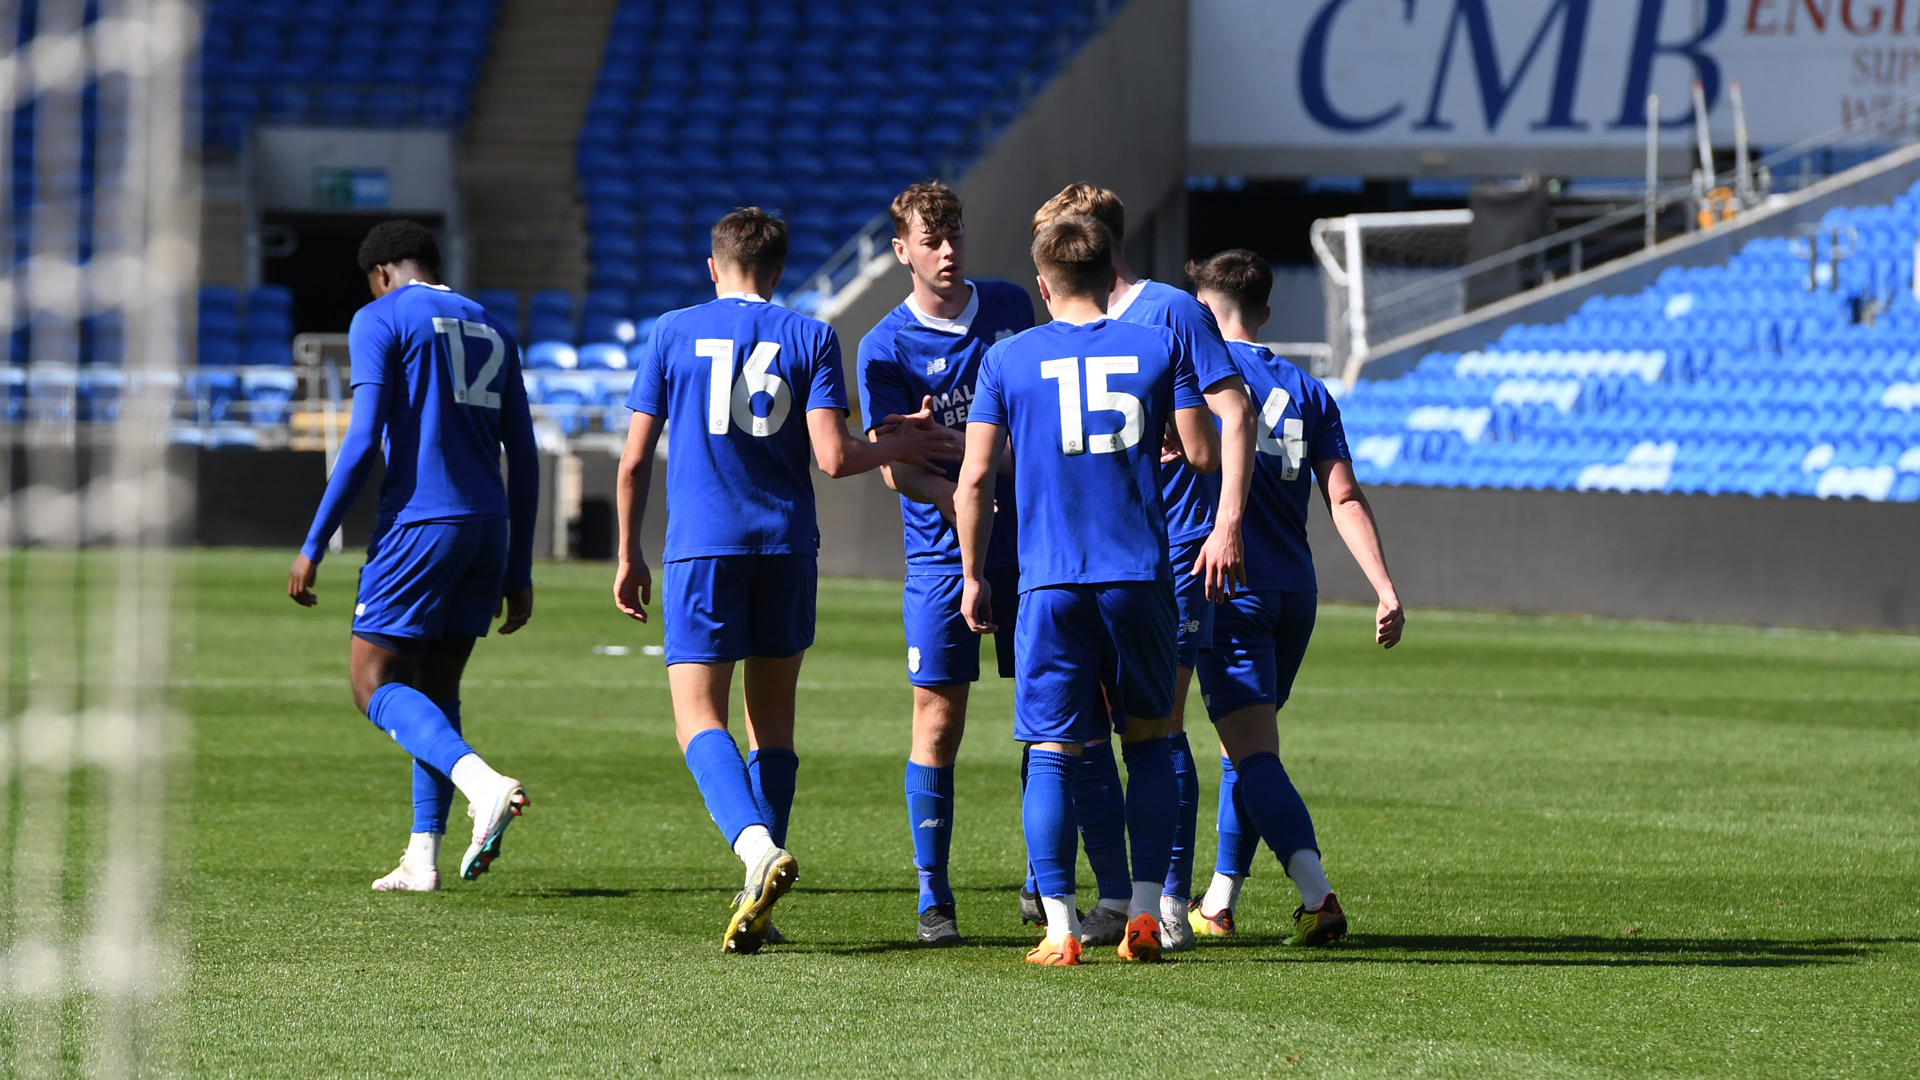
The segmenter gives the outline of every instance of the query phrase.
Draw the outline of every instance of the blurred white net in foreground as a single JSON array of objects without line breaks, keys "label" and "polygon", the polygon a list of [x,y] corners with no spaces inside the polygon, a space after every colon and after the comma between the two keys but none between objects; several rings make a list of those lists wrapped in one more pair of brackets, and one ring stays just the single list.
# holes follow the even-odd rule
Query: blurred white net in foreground
[{"label": "blurred white net in foreground", "polygon": [[186,340],[185,313],[197,256],[196,190],[185,78],[198,34],[197,8],[184,0],[13,0],[0,6],[0,173],[10,184],[0,199],[0,235],[9,245],[0,274],[8,346],[4,433],[9,473],[0,493],[0,531],[8,547],[0,587],[0,661],[8,693],[0,755],[0,843],[0,1074],[130,1076],[174,1071],[167,1018],[178,978],[175,947],[163,909],[167,759],[185,733],[167,708],[170,606],[169,524],[191,501],[165,468],[166,422]]}]

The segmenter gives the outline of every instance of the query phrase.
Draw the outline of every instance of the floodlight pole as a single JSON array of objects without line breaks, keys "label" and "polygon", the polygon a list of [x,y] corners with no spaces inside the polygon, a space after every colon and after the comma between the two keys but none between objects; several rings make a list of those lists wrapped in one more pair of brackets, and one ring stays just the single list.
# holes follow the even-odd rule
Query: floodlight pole
[{"label": "floodlight pole", "polygon": [[1736,193],[1743,209],[1750,207],[1757,201],[1755,191],[1749,153],[1748,134],[1740,81],[1736,79],[1729,83],[1729,102],[1733,112],[1735,127],[1736,161]]},{"label": "floodlight pole", "polygon": [[1660,101],[1657,92],[1647,97],[1645,188],[1646,205],[1644,229],[1644,248],[1650,251],[1657,243],[1657,233],[1658,161],[1660,117]]},{"label": "floodlight pole", "polygon": [[1702,81],[1697,79],[1692,82],[1691,91],[1701,165],[1699,173],[1698,193],[1700,200],[1700,208],[1708,213],[1707,224],[1712,225],[1711,206],[1711,195],[1716,174],[1711,146],[1706,103]]}]

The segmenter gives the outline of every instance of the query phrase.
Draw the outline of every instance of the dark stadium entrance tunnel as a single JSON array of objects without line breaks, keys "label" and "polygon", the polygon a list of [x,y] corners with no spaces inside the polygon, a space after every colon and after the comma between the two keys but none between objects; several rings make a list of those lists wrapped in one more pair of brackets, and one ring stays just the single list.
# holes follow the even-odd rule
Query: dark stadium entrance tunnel
[{"label": "dark stadium entrance tunnel", "polygon": [[415,221],[435,231],[445,251],[444,222],[440,215],[408,215],[385,213],[279,213],[264,214],[261,231],[261,250],[264,282],[289,287],[294,295],[293,328],[295,333],[346,333],[355,312],[373,299],[357,264],[358,247],[370,229],[379,222],[399,218]]}]

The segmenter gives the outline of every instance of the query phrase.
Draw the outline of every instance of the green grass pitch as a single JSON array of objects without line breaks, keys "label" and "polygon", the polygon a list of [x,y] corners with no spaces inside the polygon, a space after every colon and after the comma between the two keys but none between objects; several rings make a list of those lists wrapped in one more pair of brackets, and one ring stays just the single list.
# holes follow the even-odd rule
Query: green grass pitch
[{"label": "green grass pitch", "polygon": [[[1013,899],[1023,862],[1008,682],[979,684],[959,775],[953,870],[966,948],[932,953],[911,946],[915,894],[901,792],[908,705],[896,583],[823,581],[819,640],[803,671],[798,749],[803,761],[791,839],[803,877],[776,917],[795,944],[746,959],[719,956],[721,925],[741,870],[708,819],[675,747],[656,627],[632,625],[611,608],[607,566],[539,566],[536,620],[519,636],[482,642],[467,675],[464,716],[475,746],[530,787],[533,803],[493,872],[474,885],[453,880],[462,842],[449,841],[442,894],[376,895],[367,886],[398,860],[410,819],[406,758],[353,711],[344,678],[354,558],[323,567],[318,610],[301,611],[283,597],[287,553],[201,552],[181,573],[180,698],[196,725],[177,843],[190,938],[187,1067],[206,1076],[1206,1076],[1555,1077],[1914,1076],[1920,1060],[1920,639],[1414,612],[1403,647],[1384,654],[1369,644],[1369,610],[1327,606],[1282,725],[1283,757],[1314,812],[1330,876],[1354,919],[1351,938],[1326,951],[1291,951],[1278,934],[1296,900],[1264,849],[1241,908],[1244,935],[1152,967],[1122,965],[1105,949],[1078,971],[1029,968]],[[1211,867],[1215,762],[1199,719],[1203,790],[1200,883]]]}]

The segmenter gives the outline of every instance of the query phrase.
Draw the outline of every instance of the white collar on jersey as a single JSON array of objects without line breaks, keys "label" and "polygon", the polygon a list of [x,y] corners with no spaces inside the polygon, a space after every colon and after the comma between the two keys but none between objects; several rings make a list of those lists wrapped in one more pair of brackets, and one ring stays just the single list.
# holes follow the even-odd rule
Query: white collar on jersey
[{"label": "white collar on jersey", "polygon": [[1119,319],[1131,304],[1140,294],[1150,279],[1143,278],[1139,280],[1123,295],[1118,303],[1110,306],[1106,314],[1108,318]]},{"label": "white collar on jersey", "polygon": [[402,287],[417,285],[441,291],[452,291],[449,286],[432,284],[414,279],[409,279]]},{"label": "white collar on jersey", "polygon": [[766,303],[766,299],[755,294],[742,291],[721,293],[718,298],[723,299],[735,299],[749,302]]},{"label": "white collar on jersey", "polygon": [[918,322],[933,330],[964,336],[977,317],[979,305],[980,289],[969,279],[962,279],[971,291],[969,302],[961,314],[956,319],[942,319],[928,314],[919,307],[910,294],[905,303]]}]

